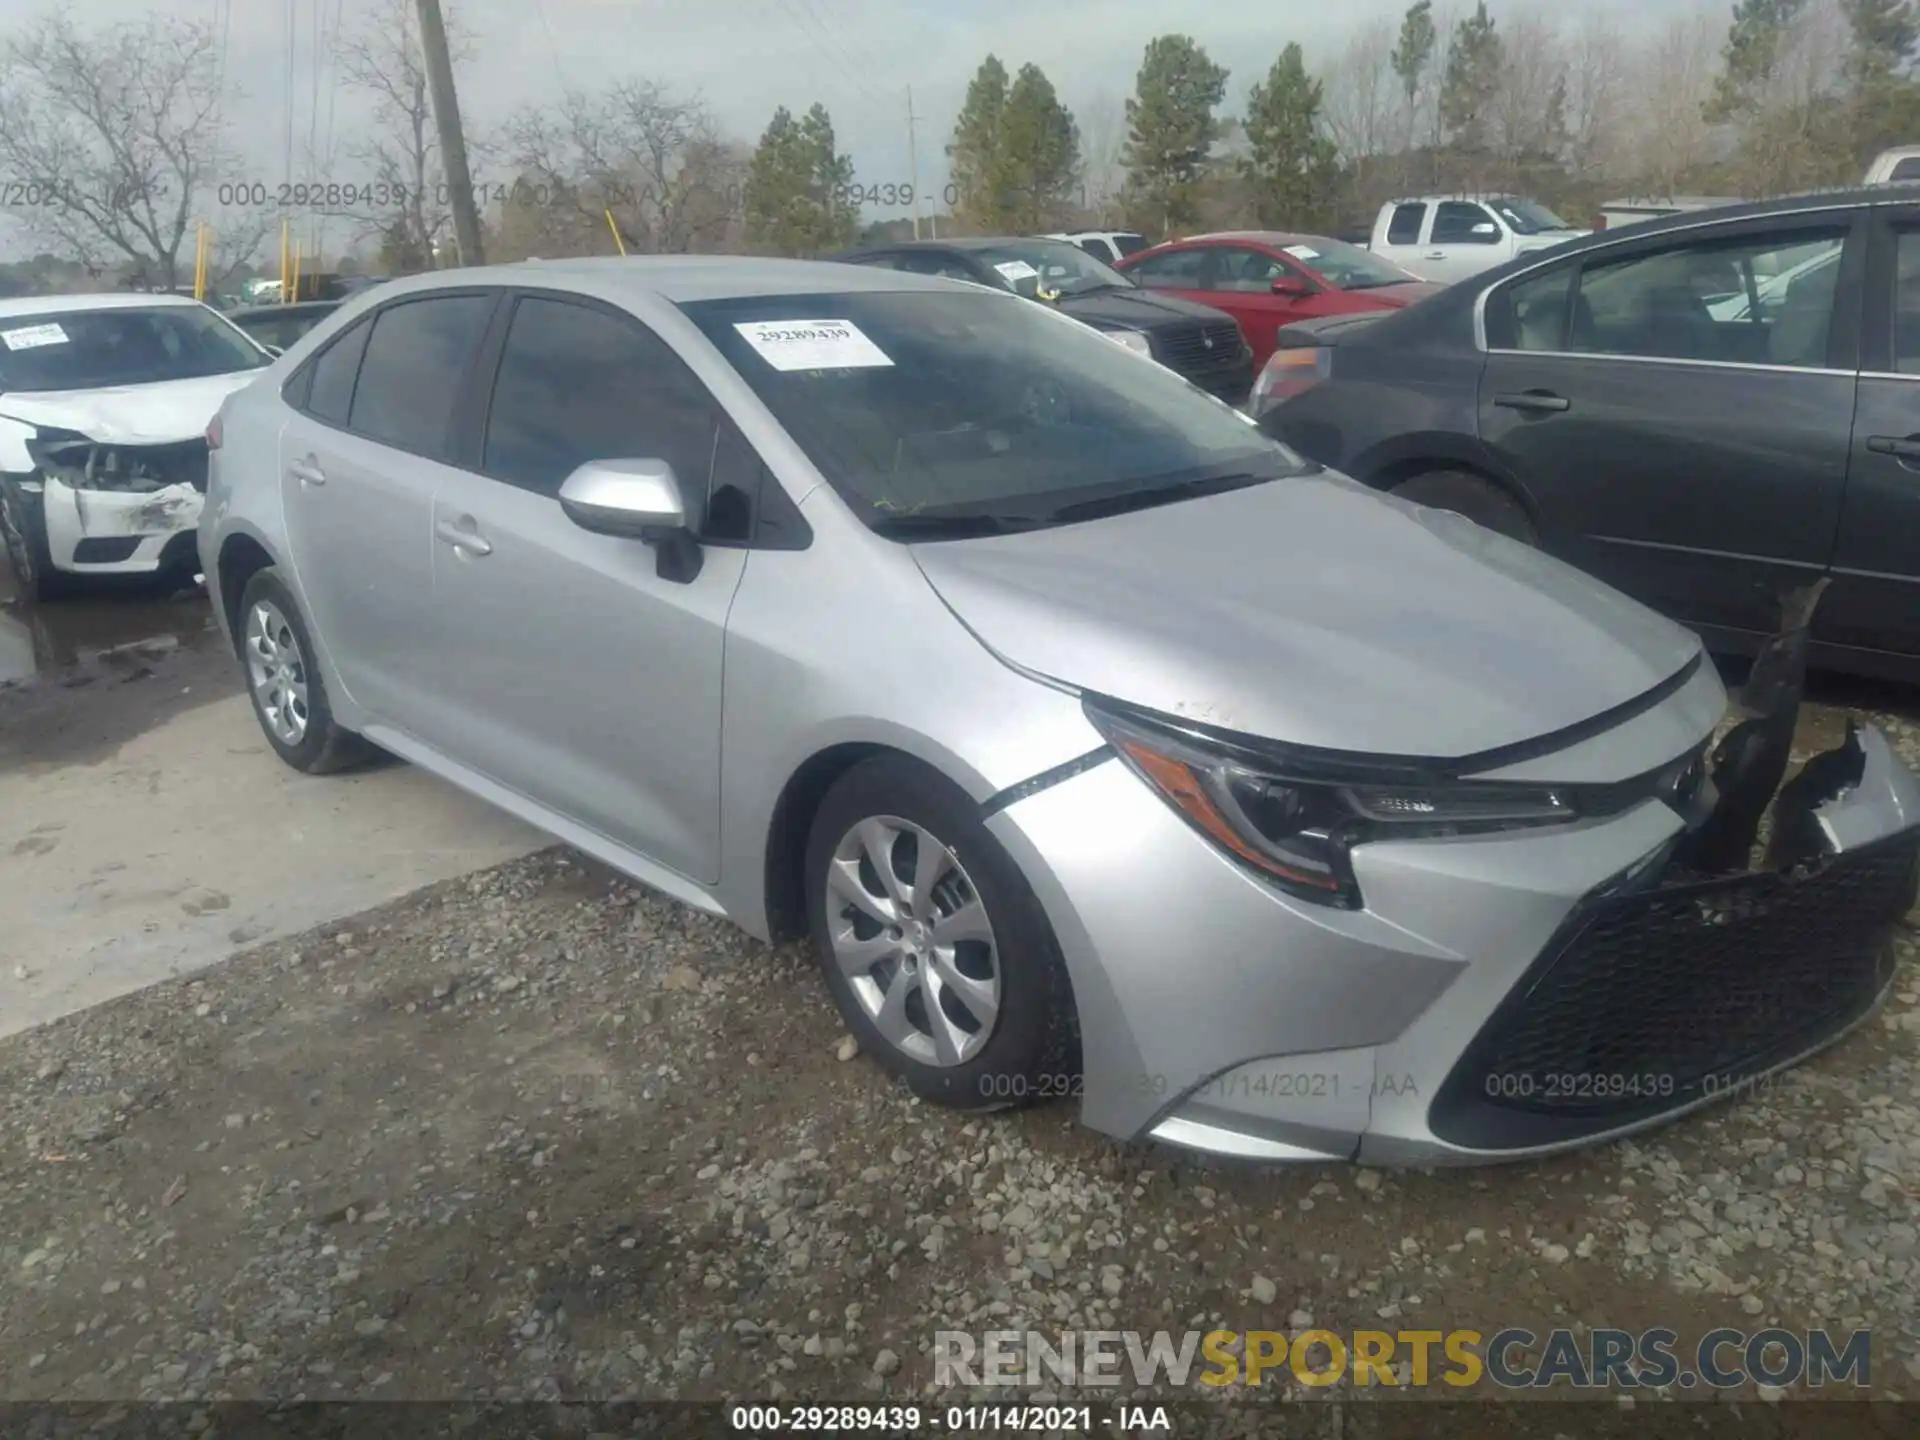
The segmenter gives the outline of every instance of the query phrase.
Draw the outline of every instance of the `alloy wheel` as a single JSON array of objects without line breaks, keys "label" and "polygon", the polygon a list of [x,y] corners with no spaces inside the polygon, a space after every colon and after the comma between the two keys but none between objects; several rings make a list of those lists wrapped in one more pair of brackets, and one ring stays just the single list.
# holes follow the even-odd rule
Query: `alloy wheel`
[{"label": "alloy wheel", "polygon": [[826,911],[833,956],[868,1019],[890,1045],[918,1063],[944,1068],[965,1064],[979,1054],[993,1034],[1002,1003],[1001,966],[992,925],[978,891],[951,849],[922,826],[892,816],[873,816],[849,828],[836,847],[826,875]]},{"label": "alloy wheel", "polygon": [[306,736],[309,720],[306,664],[297,638],[284,614],[273,602],[262,600],[253,605],[248,617],[244,642],[251,688],[271,735],[287,746],[298,746]]}]

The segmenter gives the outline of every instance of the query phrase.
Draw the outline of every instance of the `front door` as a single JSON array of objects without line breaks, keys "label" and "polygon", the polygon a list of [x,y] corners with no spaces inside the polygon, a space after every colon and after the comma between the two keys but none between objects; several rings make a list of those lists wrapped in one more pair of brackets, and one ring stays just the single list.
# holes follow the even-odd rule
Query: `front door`
[{"label": "front door", "polygon": [[292,562],[316,637],[351,699],[387,723],[410,729],[422,721],[421,657],[436,645],[431,605],[429,534],[432,494],[448,456],[456,400],[497,297],[484,292],[455,292],[393,303],[344,332],[314,359],[310,381],[281,432],[281,488]]},{"label": "front door", "polygon": [[[1845,257],[1860,254],[1852,211],[1789,220],[1751,223],[1620,247],[1532,273],[1492,292],[1487,306],[1489,350],[1479,396],[1480,433],[1496,458],[1534,493],[1553,544],[1577,564],[1685,623],[1768,634],[1777,623],[1779,593],[1821,574],[1829,562],[1844,493],[1855,382],[1842,294],[1858,296]],[[1771,298],[1764,281],[1792,270],[1800,276]]]},{"label": "front door", "polygon": [[447,473],[432,502],[434,613],[441,639],[430,682],[450,713],[445,749],[492,780],[694,881],[718,879],[722,668],[726,617],[749,553],[736,545],[705,544],[700,572],[690,582],[660,576],[657,550],[638,541],[588,532],[569,521],[555,496],[568,474],[590,459],[658,459],[672,464],[694,525],[704,527],[709,487],[726,423],[717,402],[666,343],[629,314],[575,297],[528,293],[515,302],[473,467]]},{"label": "front door", "polygon": [[1854,423],[1847,496],[1834,555],[1834,581],[1816,618],[1816,636],[1827,642],[1908,656],[1920,653],[1920,206],[1876,210],[1866,281],[1860,379]]}]

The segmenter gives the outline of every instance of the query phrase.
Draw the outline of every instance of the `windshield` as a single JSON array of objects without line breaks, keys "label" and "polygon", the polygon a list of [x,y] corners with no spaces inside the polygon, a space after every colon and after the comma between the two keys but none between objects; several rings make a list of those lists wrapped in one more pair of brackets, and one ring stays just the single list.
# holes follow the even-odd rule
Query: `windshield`
[{"label": "windshield", "polygon": [[1135,289],[1135,282],[1070,242],[1035,240],[999,242],[971,252],[999,272],[1011,287],[1025,298],[1033,299],[1043,290],[1049,294],[1072,295],[1113,288]]},{"label": "windshield", "polygon": [[38,392],[108,388],[204,377],[262,368],[273,358],[214,312],[199,306],[155,306],[53,312],[0,319],[0,392]]},{"label": "windshield", "polygon": [[1308,463],[1169,370],[1050,310],[985,291],[965,294],[904,291],[701,301],[681,307],[737,370],[862,520],[882,533],[934,537],[1054,524],[1091,515],[1087,507],[1136,508],[1218,488],[1305,473]]},{"label": "windshield", "polygon": [[1522,235],[1533,235],[1545,232],[1569,231],[1575,228],[1548,208],[1531,200],[1509,197],[1490,201],[1491,205],[1516,233]]},{"label": "windshield", "polygon": [[1368,251],[1341,241],[1317,238],[1281,247],[1283,251],[1336,288],[1351,291],[1418,282],[1417,276]]}]

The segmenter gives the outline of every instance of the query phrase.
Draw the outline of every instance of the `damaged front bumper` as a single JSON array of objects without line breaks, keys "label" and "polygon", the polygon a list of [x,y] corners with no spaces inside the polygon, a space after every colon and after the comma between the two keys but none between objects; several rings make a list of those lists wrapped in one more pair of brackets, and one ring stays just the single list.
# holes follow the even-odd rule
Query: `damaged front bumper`
[{"label": "damaged front bumper", "polygon": [[28,446],[37,469],[0,480],[13,488],[13,507],[29,524],[39,524],[45,539],[47,561],[54,570],[77,574],[144,574],[189,562],[206,486],[207,452],[204,438],[159,445],[102,445],[82,435],[43,430]]}]

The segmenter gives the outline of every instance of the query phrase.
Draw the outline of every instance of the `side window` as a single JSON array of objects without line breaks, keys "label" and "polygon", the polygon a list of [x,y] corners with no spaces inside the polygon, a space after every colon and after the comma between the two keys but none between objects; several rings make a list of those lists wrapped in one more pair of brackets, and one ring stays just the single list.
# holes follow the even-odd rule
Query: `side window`
[{"label": "side window", "polygon": [[1281,262],[1259,252],[1247,249],[1219,249],[1212,283],[1208,288],[1219,291],[1253,294],[1270,294],[1272,281],[1290,274],[1287,267]]},{"label": "side window", "polygon": [[1146,258],[1133,265],[1129,272],[1147,288],[1201,289],[1202,274],[1207,258],[1205,249],[1193,248]]},{"label": "side window", "polygon": [[1920,374],[1920,230],[1908,230],[1898,236],[1895,297],[1893,311],[1893,351],[1896,371],[1903,374]]},{"label": "side window", "polygon": [[1505,286],[1489,299],[1486,312],[1488,347],[1495,350],[1566,351],[1574,266],[1561,266],[1540,274],[1529,276]]},{"label": "side window", "polygon": [[1121,257],[1133,255],[1148,247],[1148,242],[1144,236],[1137,234],[1122,234],[1114,237]]},{"label": "side window", "polygon": [[875,268],[885,268],[899,270],[906,268],[903,262],[903,257],[896,253],[889,252],[860,257],[851,262]]},{"label": "side window", "polygon": [[1387,235],[1387,243],[1395,245],[1413,245],[1419,243],[1422,226],[1426,217],[1427,206],[1422,202],[1399,204],[1392,214]]},{"label": "side window", "polygon": [[1846,232],[1839,228],[1823,232],[1809,231],[1709,240],[1585,267],[1574,302],[1568,349],[1577,351],[1643,357],[1815,367],[1824,366]]},{"label": "side window", "polygon": [[349,414],[348,427],[366,438],[433,459],[450,459],[451,424],[457,397],[495,301],[492,295],[468,294],[400,301],[374,316]]},{"label": "side window", "polygon": [[895,267],[910,273],[964,280],[976,280],[975,274],[962,263],[948,256],[933,252],[907,252],[899,256]]},{"label": "side window", "polygon": [[361,321],[342,334],[317,355],[309,366],[310,384],[304,408],[316,418],[335,426],[345,426],[351,409],[356,379],[372,328],[371,321]]},{"label": "side window", "polygon": [[487,475],[551,497],[575,468],[589,460],[658,459],[671,464],[691,515],[705,517],[715,457],[717,402],[674,351],[639,322],[581,304],[529,296],[517,304],[503,349],[488,415],[482,466]]},{"label": "side window", "polygon": [[1097,237],[1088,237],[1078,241],[1079,247],[1104,263],[1111,264],[1119,257],[1109,243],[1104,239]]},{"label": "side window", "polygon": [[[1492,215],[1480,205],[1468,202],[1448,201],[1440,203],[1437,210],[1431,239],[1433,244],[1497,244],[1501,238],[1501,232]],[[1476,226],[1492,226],[1490,233],[1476,233]]]},{"label": "side window", "polygon": [[1896,162],[1889,177],[1890,183],[1912,182],[1920,179],[1920,156],[1908,156]]}]

